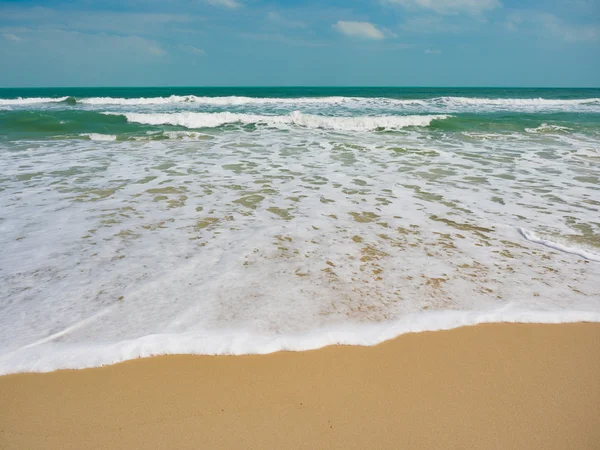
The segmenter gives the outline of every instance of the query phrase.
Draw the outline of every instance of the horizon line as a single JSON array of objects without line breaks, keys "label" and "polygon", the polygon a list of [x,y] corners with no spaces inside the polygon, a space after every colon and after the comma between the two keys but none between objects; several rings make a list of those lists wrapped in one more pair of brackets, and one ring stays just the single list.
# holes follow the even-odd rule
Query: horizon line
[{"label": "horizon line", "polygon": [[521,86],[499,85],[479,86],[457,85],[439,85],[435,86],[421,85],[140,85],[92,85],[86,86],[83,85],[79,86],[12,86],[0,87],[0,89],[87,89],[95,88],[97,89],[126,88],[150,89],[152,88],[164,89],[171,88],[219,89],[234,88],[322,88],[373,88],[377,89],[390,88],[401,89],[405,88],[416,89],[490,89],[600,89],[600,86],[541,86],[527,85]]}]

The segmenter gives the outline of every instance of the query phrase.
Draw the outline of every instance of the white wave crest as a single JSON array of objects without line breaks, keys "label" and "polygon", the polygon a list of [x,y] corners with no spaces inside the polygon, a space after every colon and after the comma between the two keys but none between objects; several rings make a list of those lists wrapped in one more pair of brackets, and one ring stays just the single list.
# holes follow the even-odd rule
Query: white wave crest
[{"label": "white wave crest", "polygon": [[55,98],[28,98],[6,99],[0,99],[0,105],[27,105],[34,104],[53,103],[62,102],[68,99],[68,95],[63,97]]},{"label": "white wave crest", "polygon": [[85,137],[93,141],[114,141],[118,138],[114,135],[109,135],[94,133],[83,133],[85,134],[80,134],[80,136]]},{"label": "white wave crest", "polygon": [[588,250],[548,240],[541,237],[529,230],[522,228],[517,229],[522,235],[526,239],[532,242],[546,246],[553,249],[576,255],[591,261],[600,262],[600,254],[598,254]]},{"label": "white wave crest", "polygon": [[162,134],[170,139],[181,140],[188,140],[209,139],[213,137],[205,133],[194,132],[177,132],[169,131]]},{"label": "white wave crest", "polygon": [[600,105],[600,98],[574,99],[512,98],[490,98],[456,97],[449,96],[426,99],[403,99],[335,96],[323,97],[277,98],[265,98],[238,96],[214,97],[201,97],[193,95],[178,96],[173,95],[168,97],[128,98],[97,97],[79,99],[79,103],[94,105],[123,105],[127,106],[144,105],[158,105],[184,103],[191,103],[218,106],[228,106],[257,104],[258,105],[274,105],[281,104],[285,105],[304,104],[349,104],[356,103],[364,106],[366,104],[396,106],[474,106],[527,107],[567,107],[575,105]]},{"label": "white wave crest", "polygon": [[269,126],[277,127],[294,125],[314,129],[323,129],[345,131],[370,131],[380,129],[396,129],[414,126],[426,127],[434,120],[442,120],[450,117],[446,115],[377,116],[337,117],[304,114],[296,111],[288,115],[272,116],[248,114],[239,114],[227,112],[217,113],[200,113],[192,112],[148,114],[144,113],[126,113],[122,114],[107,112],[103,114],[116,115],[124,115],[129,122],[153,125],[172,125],[190,128],[211,128],[233,123],[250,124],[263,124]]},{"label": "white wave crest", "polygon": [[600,105],[600,98],[570,99],[518,98],[485,98],[463,97],[439,97],[438,100],[446,104],[459,106],[470,105],[490,106],[519,107],[527,106],[534,107],[542,107],[546,106],[561,107],[566,107],[574,105]]},{"label": "white wave crest", "polygon": [[[192,104],[217,106],[264,105],[281,105],[285,106],[302,105],[342,105],[348,107],[365,107],[410,108],[419,107],[439,109],[439,108],[462,109],[472,107],[477,108],[526,109],[530,108],[539,109],[547,109],[600,106],[600,98],[566,99],[520,98],[485,98],[450,96],[416,99],[405,99],[374,97],[350,97],[342,96],[286,98],[234,96],[213,97],[189,95],[173,95],[166,97],[140,97],[136,98],[94,97],[77,99],[77,103],[95,106],[131,106],[185,104]],[[0,99],[0,105],[24,105],[61,102],[70,98],[65,96],[58,98],[34,98]]]},{"label": "white wave crest", "polygon": [[551,125],[544,123],[541,124],[541,125],[535,128],[525,128],[525,131],[531,133],[541,133],[562,132],[567,132],[572,130],[573,129],[567,127],[556,125]]},{"label": "white wave crest", "polygon": [[217,106],[258,105],[280,105],[323,104],[336,105],[358,103],[362,105],[366,103],[371,104],[393,103],[399,105],[427,105],[427,101],[421,100],[378,98],[348,97],[341,96],[319,97],[285,98],[263,98],[239,96],[213,97],[200,97],[192,95],[181,96],[173,95],[168,97],[132,98],[117,98],[107,97],[85,98],[77,101],[80,103],[94,105],[122,105],[126,106],[157,105],[188,103]]}]

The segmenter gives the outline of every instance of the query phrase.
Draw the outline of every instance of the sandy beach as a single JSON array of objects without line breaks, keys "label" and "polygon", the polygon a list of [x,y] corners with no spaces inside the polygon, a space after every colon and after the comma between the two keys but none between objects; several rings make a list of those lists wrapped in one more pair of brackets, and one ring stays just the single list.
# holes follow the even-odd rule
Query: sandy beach
[{"label": "sandy beach", "polygon": [[137,360],[101,368],[40,374],[19,374],[0,377],[0,448],[89,448],[472,448],[585,449],[600,448],[600,324],[583,323],[551,325],[490,324],[444,331],[404,335],[374,347],[331,347],[309,352],[246,356],[165,356]]}]

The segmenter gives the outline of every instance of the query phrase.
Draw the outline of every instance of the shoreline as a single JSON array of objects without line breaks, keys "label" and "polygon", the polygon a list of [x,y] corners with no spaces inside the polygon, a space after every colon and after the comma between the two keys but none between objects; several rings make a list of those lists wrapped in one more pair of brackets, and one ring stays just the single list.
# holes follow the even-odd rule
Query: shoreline
[{"label": "shoreline", "polygon": [[372,347],[334,346],[303,352],[281,352],[265,355],[229,356],[178,355],[144,358],[91,369],[5,375],[0,377],[0,448],[371,448],[598,448],[600,441],[600,323],[571,323],[567,324],[485,324],[442,331],[405,334]]},{"label": "shoreline", "polygon": [[[373,347],[406,334],[436,332],[489,324],[549,324],[600,323],[600,313],[588,311],[524,311],[514,312],[480,312],[450,311],[410,314],[397,321],[373,323],[359,323],[350,325],[327,327],[297,334],[285,334],[278,336],[226,331],[222,333],[215,331],[211,333],[154,334],[110,344],[89,347],[80,345],[48,346],[47,343],[63,335],[63,330],[19,349],[0,358],[0,376],[24,373],[47,373],[59,370],[80,370],[102,367],[152,357],[181,355],[200,356],[233,356],[268,355],[280,352],[301,352],[318,350],[332,346],[348,346]],[[91,320],[101,313],[85,320]]]}]

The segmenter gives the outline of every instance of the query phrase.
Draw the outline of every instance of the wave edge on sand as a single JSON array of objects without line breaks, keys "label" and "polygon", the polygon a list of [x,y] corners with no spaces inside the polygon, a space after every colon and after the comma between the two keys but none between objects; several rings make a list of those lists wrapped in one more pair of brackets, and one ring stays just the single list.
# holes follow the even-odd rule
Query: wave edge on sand
[{"label": "wave edge on sand", "polygon": [[[172,334],[154,334],[110,344],[95,343],[71,345],[53,343],[46,338],[0,357],[0,375],[28,372],[48,372],[64,369],[81,369],[104,366],[139,358],[163,355],[234,355],[267,354],[282,351],[308,351],[334,345],[373,346],[408,333],[448,330],[468,326],[491,323],[515,323],[552,324],[586,322],[600,322],[600,313],[585,311],[511,311],[509,307],[497,311],[485,312],[451,311],[408,315],[395,322],[372,324],[346,324],[342,326],[333,326],[308,332],[284,335],[255,334],[250,331],[228,330],[217,331],[213,330]],[[69,328],[77,328],[77,324]],[[65,334],[60,332],[56,336]]]}]

